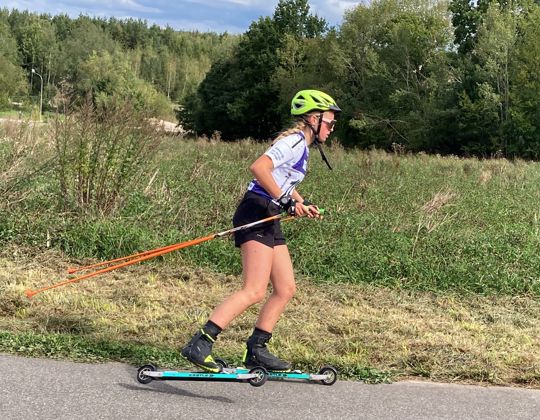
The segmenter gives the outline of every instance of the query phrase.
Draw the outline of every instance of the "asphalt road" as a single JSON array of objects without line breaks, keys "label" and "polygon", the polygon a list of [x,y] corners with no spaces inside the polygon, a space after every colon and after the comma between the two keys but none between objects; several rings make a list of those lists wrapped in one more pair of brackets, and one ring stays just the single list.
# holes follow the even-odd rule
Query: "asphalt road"
[{"label": "asphalt road", "polygon": [[416,419],[540,419],[540,391],[514,388],[466,386],[420,382],[400,382],[388,385],[367,385],[359,382],[339,381],[333,386],[295,382],[269,381],[262,387],[256,388],[244,383],[156,381],[144,386],[136,381],[136,367],[118,363],[92,364],[25,358],[0,354],[0,419],[154,419],[158,418],[177,419],[219,419],[224,418],[247,419]]}]

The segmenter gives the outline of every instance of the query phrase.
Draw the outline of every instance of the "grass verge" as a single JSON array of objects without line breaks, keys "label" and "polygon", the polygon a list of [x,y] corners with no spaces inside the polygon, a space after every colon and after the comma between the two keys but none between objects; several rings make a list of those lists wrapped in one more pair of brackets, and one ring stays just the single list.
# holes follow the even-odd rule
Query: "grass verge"
[{"label": "grass verge", "polygon": [[[540,356],[537,351],[540,339],[540,302],[532,297],[459,296],[372,287],[368,285],[334,285],[314,284],[306,278],[299,278],[298,292],[275,330],[271,348],[301,369],[317,370],[323,364],[336,365],[342,377],[377,382],[413,377],[439,381],[540,387]],[[85,261],[71,261],[56,251],[34,254],[11,247],[0,255],[0,292],[3,297],[0,304],[0,351],[35,356],[58,357],[88,361],[117,360],[135,364],[152,362],[164,367],[188,367],[177,352],[218,303],[239,285],[239,277],[179,265],[153,264],[133,267],[75,285],[43,293],[28,301],[23,290],[50,283],[63,277],[67,267]],[[245,341],[255,320],[257,308],[252,308],[222,334],[215,347],[215,353],[234,364],[239,363]]]}]

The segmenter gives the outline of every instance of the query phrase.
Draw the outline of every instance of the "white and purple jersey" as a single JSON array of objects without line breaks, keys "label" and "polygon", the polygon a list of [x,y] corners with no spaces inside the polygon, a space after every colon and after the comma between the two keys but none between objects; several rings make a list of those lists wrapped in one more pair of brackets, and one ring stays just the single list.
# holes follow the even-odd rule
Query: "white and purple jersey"
[{"label": "white and purple jersey", "polygon": [[[290,135],[279,140],[268,149],[264,154],[270,157],[273,163],[272,175],[275,181],[280,188],[282,196],[290,196],[298,184],[304,179],[307,169],[307,163],[309,156],[309,151],[307,143],[303,133],[299,132]],[[248,186],[248,190],[272,200],[273,199],[255,178]]]}]

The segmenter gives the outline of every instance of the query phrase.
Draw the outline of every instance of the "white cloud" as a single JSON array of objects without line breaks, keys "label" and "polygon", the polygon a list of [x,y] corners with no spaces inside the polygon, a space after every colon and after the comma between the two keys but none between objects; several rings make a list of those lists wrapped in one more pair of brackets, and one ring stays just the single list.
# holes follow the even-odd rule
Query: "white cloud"
[{"label": "white cloud", "polygon": [[81,8],[85,10],[104,13],[121,11],[126,12],[149,13],[159,13],[163,10],[152,6],[156,5],[156,2],[145,1],[123,0],[112,1],[104,0],[61,0],[53,3],[56,5],[64,5],[73,8]]},{"label": "white cloud", "polygon": [[27,10],[40,13],[48,13],[52,15],[61,14],[67,14],[70,16],[75,17],[81,14],[87,14],[94,16],[118,17],[122,15],[127,15],[146,14],[150,15],[163,12],[162,10],[149,5],[144,5],[142,1],[126,0],[120,0],[112,2],[105,0],[61,0],[57,1],[45,0],[35,0],[31,1],[25,0],[8,0],[5,6],[9,9],[16,9],[20,11]]},{"label": "white cloud", "polygon": [[204,5],[215,8],[219,8],[220,6],[228,8],[233,8],[237,6],[242,9],[238,10],[244,12],[250,10],[254,12],[259,11],[265,11],[268,15],[272,13],[278,3],[278,0],[183,0],[182,2],[192,3]]},{"label": "white cloud", "polygon": [[[251,23],[262,16],[272,16],[279,0],[120,0],[114,1],[102,0],[5,0],[3,6],[9,9],[26,10],[39,13],[62,14],[75,18],[81,14],[106,18],[111,17],[122,19],[127,17],[146,20],[151,24],[155,23],[161,26],[169,26],[178,30],[192,30],[237,33],[245,32]],[[326,20],[330,25],[335,26],[340,24],[345,10],[362,3],[362,1],[346,0],[309,0],[311,12]]]},{"label": "white cloud", "polygon": [[[112,2],[114,3],[118,3],[123,6],[125,6],[121,9],[134,10],[132,11],[143,12],[147,12],[154,13],[161,12],[161,10],[155,8],[142,5],[135,1],[129,0],[121,0],[117,2]],[[104,2],[107,3],[111,3],[109,2]]]},{"label": "white cloud", "polygon": [[273,7],[278,4],[278,0],[267,1],[263,0],[184,0],[184,2],[201,4],[210,5],[214,7],[218,7],[221,5],[227,4],[238,5],[244,7],[250,7],[258,9],[267,7],[268,3],[273,4]]},{"label": "white cloud", "polygon": [[320,17],[325,18],[331,25],[335,25],[341,22],[345,11],[356,6],[360,4],[365,3],[365,1],[349,0],[313,0],[308,3],[310,3],[312,12],[316,13]]}]

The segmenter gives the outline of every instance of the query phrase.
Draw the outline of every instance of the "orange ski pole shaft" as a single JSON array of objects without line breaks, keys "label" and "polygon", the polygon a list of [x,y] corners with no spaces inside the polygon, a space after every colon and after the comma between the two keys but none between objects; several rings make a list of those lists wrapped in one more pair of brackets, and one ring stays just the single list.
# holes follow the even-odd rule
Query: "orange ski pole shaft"
[{"label": "orange ski pole shaft", "polygon": [[[153,252],[147,251],[140,256],[113,266],[107,267],[100,270],[71,279],[66,280],[35,290],[26,289],[26,294],[29,299],[36,295],[45,291],[63,286],[69,284],[74,283],[93,277],[130,265],[150,259],[164,254],[208,241],[212,239],[225,236],[229,234],[255,226],[263,223],[281,219],[286,216],[279,214],[264,219],[234,228],[225,231],[200,238],[173,245],[167,247],[159,248]],[[290,216],[283,220],[289,220],[294,217]]]},{"label": "orange ski pole shaft", "polygon": [[[167,250],[168,249],[176,246],[179,244],[174,244],[158,248],[118,258],[106,261],[96,263],[86,266],[74,268],[70,268],[67,270],[68,274],[73,274],[77,272],[84,271],[94,268],[105,266],[114,263],[127,260],[144,256]],[[291,216],[282,220],[285,221],[289,220],[293,217]],[[228,230],[224,233],[230,233]],[[273,219],[276,216],[272,216]],[[260,220],[258,223],[262,223]]]},{"label": "orange ski pole shaft", "polygon": [[75,268],[70,268],[67,270],[68,274],[72,274],[78,272],[87,270],[107,265],[114,263],[131,259],[166,250],[177,245],[176,244],[166,246],[154,249],[114,259],[100,262],[86,266]]},{"label": "orange ski pole shaft", "polygon": [[[162,247],[130,255],[106,261],[96,263],[86,266],[74,268],[70,268],[67,270],[68,274],[73,274],[77,272],[84,271],[94,268],[105,266],[114,263],[127,260],[144,256],[167,250],[168,249],[176,246],[179,244],[173,244]],[[293,216],[283,219],[283,221],[290,220]],[[228,230],[224,233],[230,233]]]},{"label": "orange ski pole shaft", "polygon": [[[83,266],[85,267],[68,268],[67,272],[70,274],[76,273],[80,271],[84,271],[110,264],[135,258],[142,257],[146,255],[157,253],[167,250],[167,249],[176,247],[179,244],[174,244],[158,248],[152,249],[148,251],[145,251],[123,257],[119,257],[112,260],[106,261],[101,261],[94,264]],[[215,235],[220,235],[230,233],[229,230]],[[262,221],[257,222],[262,224]]]},{"label": "orange ski pole shaft", "polygon": [[93,277],[133,264],[140,262],[177,250],[204,242],[215,238],[215,235],[210,235],[205,237],[200,238],[172,246],[164,250],[143,256],[112,266],[71,279],[60,282],[35,290],[27,290],[26,294],[29,299],[36,295],[45,291],[63,286],[69,284],[74,283]]}]

